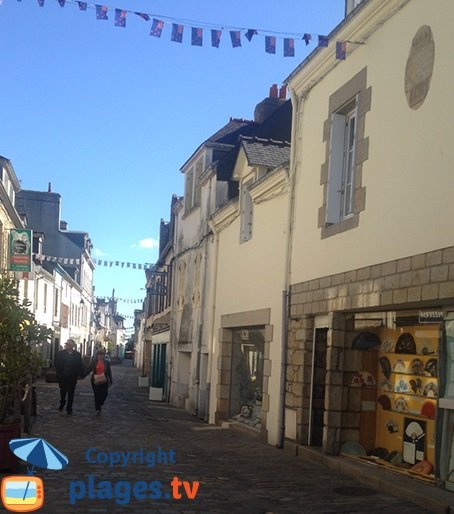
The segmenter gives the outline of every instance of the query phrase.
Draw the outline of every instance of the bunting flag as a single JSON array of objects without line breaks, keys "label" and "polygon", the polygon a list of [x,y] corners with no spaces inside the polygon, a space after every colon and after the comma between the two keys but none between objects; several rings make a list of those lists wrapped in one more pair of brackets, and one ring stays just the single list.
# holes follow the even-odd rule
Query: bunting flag
[{"label": "bunting flag", "polygon": [[345,60],[346,58],[346,49],[347,43],[345,42],[336,42],[336,59],[341,60]]},{"label": "bunting flag", "polygon": [[239,31],[230,31],[230,33],[232,45],[233,48],[241,47],[241,32]]},{"label": "bunting flag", "polygon": [[290,38],[285,38],[284,41],[284,56],[287,57],[294,57],[295,55],[295,50],[294,39]]},{"label": "bunting flag", "polygon": [[216,48],[219,48],[222,32],[221,30],[212,29],[211,32],[211,36],[212,46]]},{"label": "bunting flag", "polygon": [[39,254],[33,254],[33,257],[37,260],[42,262],[44,261],[67,265],[78,266],[80,265],[80,259],[76,258],[58,257],[54,256],[50,256]]},{"label": "bunting flag", "polygon": [[318,38],[318,45],[322,47],[328,47],[329,40],[327,36],[319,35]]},{"label": "bunting flag", "polygon": [[268,53],[275,54],[276,52],[276,38],[273,36],[266,36],[265,39],[265,51]]},{"label": "bunting flag", "polygon": [[133,13],[140,17],[146,21],[149,21],[150,20],[150,16],[148,14],[137,12]]},{"label": "bunting flag", "polygon": [[121,9],[115,9],[115,26],[124,27],[126,27],[126,19],[127,15],[126,11],[125,11]]},{"label": "bunting flag", "polygon": [[154,18],[152,24],[151,30],[150,32],[150,36],[152,36],[160,38],[163,30],[164,22],[160,20]]},{"label": "bunting flag", "polygon": [[103,5],[96,5],[96,18],[99,20],[108,20],[108,14],[107,16],[108,8],[108,7]]},{"label": "bunting flag", "polygon": [[248,29],[245,35],[249,42],[252,40],[253,36],[258,34],[257,30],[255,29]]},{"label": "bunting flag", "polygon": [[191,44],[194,46],[203,46],[203,29],[199,28],[192,27],[192,31]]},{"label": "bunting flag", "polygon": [[[315,34],[305,32],[299,34],[278,32],[274,35],[267,30],[257,29],[249,29],[229,27],[212,27],[209,23],[198,21],[196,26],[191,26],[191,46],[203,46],[203,30],[211,30],[211,47],[219,48],[223,31],[229,31],[233,49],[242,46],[241,39],[242,34],[250,43],[255,36],[265,37],[265,52],[276,55],[276,47],[277,39],[283,40],[283,57],[295,57],[297,41],[304,41],[306,47],[315,39],[320,47],[329,47],[329,37],[325,35]],[[81,11],[85,11],[89,8],[96,10],[96,20],[109,20],[108,11],[115,11],[114,22],[115,26],[125,28],[127,15],[131,13],[138,16],[147,22],[153,20],[149,35],[154,37],[161,38],[165,24],[171,23],[171,41],[181,43],[183,42],[184,24],[186,20],[180,20],[174,17],[162,16],[158,19],[147,13],[118,8],[112,8],[105,5],[93,4],[77,0],[57,0],[61,7],[71,4],[77,5]],[[353,41],[336,41],[335,57],[342,60],[346,59],[346,43],[361,45],[366,43]],[[40,7],[44,6],[45,0],[37,0]],[[1,5],[4,0],[0,0]]]},{"label": "bunting flag", "polygon": [[174,23],[173,22],[172,27],[171,41],[181,43],[183,38],[183,32],[184,28],[183,25]]},{"label": "bunting flag", "polygon": [[306,46],[308,46],[309,45],[312,38],[311,34],[305,33],[302,38],[305,42]]}]

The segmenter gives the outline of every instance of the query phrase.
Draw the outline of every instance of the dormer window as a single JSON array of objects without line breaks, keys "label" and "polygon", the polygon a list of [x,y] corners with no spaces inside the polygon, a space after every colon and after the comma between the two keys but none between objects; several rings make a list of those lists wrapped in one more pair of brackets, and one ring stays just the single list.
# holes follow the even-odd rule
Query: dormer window
[{"label": "dormer window", "polygon": [[201,187],[200,178],[203,172],[204,168],[203,161],[203,157],[200,157],[185,173],[185,212],[189,211],[200,204],[200,197]]}]

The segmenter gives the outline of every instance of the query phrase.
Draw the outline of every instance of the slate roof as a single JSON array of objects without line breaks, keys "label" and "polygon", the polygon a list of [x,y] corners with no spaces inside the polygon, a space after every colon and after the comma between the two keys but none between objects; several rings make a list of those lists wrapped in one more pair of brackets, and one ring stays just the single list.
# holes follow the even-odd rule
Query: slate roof
[{"label": "slate roof", "polygon": [[246,155],[249,165],[253,166],[258,165],[265,166],[269,168],[275,168],[289,161],[290,159],[290,143],[285,141],[278,141],[271,139],[266,139],[262,138],[241,136],[241,143]]}]

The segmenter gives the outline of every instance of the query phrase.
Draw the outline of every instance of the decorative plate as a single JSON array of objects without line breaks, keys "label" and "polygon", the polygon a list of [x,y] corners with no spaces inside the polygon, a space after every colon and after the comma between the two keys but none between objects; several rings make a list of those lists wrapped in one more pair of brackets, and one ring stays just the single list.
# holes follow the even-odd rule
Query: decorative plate
[{"label": "decorative plate", "polygon": [[397,359],[394,364],[393,369],[394,372],[403,373],[407,372],[407,369],[403,360],[401,359]]},{"label": "decorative plate", "polygon": [[437,377],[438,372],[437,367],[438,369],[438,364],[437,359],[432,358],[428,360],[425,366],[424,371],[426,375],[433,377]]},{"label": "decorative plate", "polygon": [[399,336],[396,344],[395,353],[416,354],[416,345],[415,341],[413,337],[410,333],[404,333]]},{"label": "decorative plate", "polygon": [[424,365],[422,360],[418,358],[416,358],[411,361],[410,366],[410,372],[415,375],[424,375]]},{"label": "decorative plate", "polygon": [[406,400],[403,397],[399,397],[395,400],[394,405],[394,410],[401,412],[408,412],[408,405]]},{"label": "decorative plate", "polygon": [[402,379],[398,381],[395,386],[395,392],[405,393],[409,392],[409,384]]},{"label": "decorative plate", "polygon": [[379,361],[381,366],[382,371],[385,377],[388,379],[391,377],[391,367],[389,359],[386,357],[380,357]]},{"label": "decorative plate", "polygon": [[438,392],[438,388],[436,384],[432,382],[428,382],[424,388],[423,392],[424,396],[435,398],[433,397],[437,397]]}]

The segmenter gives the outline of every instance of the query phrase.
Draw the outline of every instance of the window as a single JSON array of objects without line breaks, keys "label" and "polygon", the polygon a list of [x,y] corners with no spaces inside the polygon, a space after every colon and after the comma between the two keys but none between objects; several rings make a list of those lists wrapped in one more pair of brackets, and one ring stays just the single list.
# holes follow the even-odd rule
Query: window
[{"label": "window", "polygon": [[47,298],[48,286],[45,282],[44,286],[43,297],[43,312],[46,313],[47,311]]},{"label": "window", "polygon": [[252,179],[251,181],[246,182],[241,185],[241,225],[240,242],[246,242],[252,238],[253,209],[253,202],[249,190],[252,184]]},{"label": "window", "polygon": [[357,103],[356,99],[342,109],[332,114],[331,125],[329,167],[327,198],[326,223],[336,223],[352,215],[354,211],[355,150],[356,144],[356,121],[357,117],[356,110]]},{"label": "window", "polygon": [[185,177],[186,181],[185,188],[185,212],[187,212],[196,206],[200,204],[200,198],[201,188],[200,179],[203,172],[203,156],[197,160],[195,164],[185,172]]},{"label": "window", "polygon": [[320,173],[320,184],[323,188],[323,202],[318,211],[318,226],[321,230],[321,239],[327,238],[348,230],[354,229],[359,226],[361,213],[366,207],[366,188],[363,184],[364,163],[369,159],[369,139],[366,135],[367,117],[368,113],[371,109],[372,88],[367,86],[367,67],[363,69],[330,95],[328,105],[328,115],[323,123],[323,140],[326,144],[325,159],[321,166]]}]

